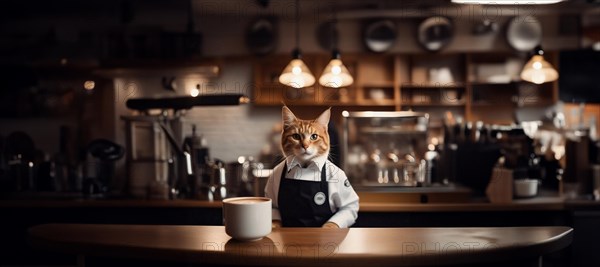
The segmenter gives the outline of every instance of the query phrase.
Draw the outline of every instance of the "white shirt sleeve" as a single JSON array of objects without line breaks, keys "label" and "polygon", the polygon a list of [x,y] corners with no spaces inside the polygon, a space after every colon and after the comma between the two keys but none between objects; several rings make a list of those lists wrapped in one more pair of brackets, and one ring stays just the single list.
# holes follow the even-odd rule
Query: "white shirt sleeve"
[{"label": "white shirt sleeve", "polygon": [[334,187],[338,190],[332,190],[330,198],[337,208],[337,212],[327,221],[336,223],[341,228],[347,228],[354,224],[358,216],[359,204],[359,197],[350,184],[346,175],[341,169],[337,169],[335,173],[335,179],[331,179],[330,182],[335,182]]},{"label": "white shirt sleeve", "polygon": [[281,220],[281,216],[278,207],[278,201],[277,197],[278,197],[279,186],[281,174],[283,170],[284,164],[279,164],[274,170],[268,180],[264,189],[265,193],[265,197],[272,199],[272,220]]}]

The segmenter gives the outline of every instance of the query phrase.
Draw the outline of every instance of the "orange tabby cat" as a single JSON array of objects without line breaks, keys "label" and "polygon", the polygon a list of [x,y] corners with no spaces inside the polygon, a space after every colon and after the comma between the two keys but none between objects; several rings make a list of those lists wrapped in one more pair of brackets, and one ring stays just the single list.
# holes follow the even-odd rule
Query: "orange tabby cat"
[{"label": "orange tabby cat", "polygon": [[282,149],[286,157],[291,156],[295,156],[301,161],[303,165],[308,161],[316,157],[330,154],[329,153],[330,141],[327,129],[330,116],[330,108],[323,112],[316,120],[303,120],[296,118],[294,114],[288,108],[284,106],[282,111],[284,126],[283,124],[282,143]]},{"label": "orange tabby cat", "polygon": [[274,168],[265,188],[265,196],[272,199],[273,210],[272,215],[274,227],[305,227],[346,228],[351,226],[356,220],[359,207],[358,196],[351,186],[346,174],[334,164],[327,160],[330,149],[330,138],[328,132],[328,126],[331,110],[327,109],[314,120],[306,120],[298,119],[285,105],[282,110],[283,127],[281,145],[286,158]]}]

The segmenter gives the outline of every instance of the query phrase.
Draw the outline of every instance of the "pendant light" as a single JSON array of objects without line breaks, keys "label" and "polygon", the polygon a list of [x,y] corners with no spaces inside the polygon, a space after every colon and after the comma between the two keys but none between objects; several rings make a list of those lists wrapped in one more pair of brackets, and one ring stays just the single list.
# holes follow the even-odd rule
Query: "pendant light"
[{"label": "pendant light", "polygon": [[302,88],[312,86],[315,82],[315,78],[301,58],[301,53],[299,47],[299,0],[296,0],[295,24],[296,36],[296,48],[293,50],[292,55],[293,58],[290,62],[284,69],[282,73],[279,77],[279,82],[285,85],[290,86],[294,88]]},{"label": "pendant light", "polygon": [[352,84],[354,80],[348,70],[343,63],[341,59],[341,55],[337,47],[337,35],[336,37],[337,29],[337,17],[335,12],[336,8],[334,6],[333,10],[333,14],[332,39],[332,58],[328,64],[325,68],[322,74],[319,79],[319,84],[326,87],[338,88],[342,87],[346,87]]},{"label": "pendant light", "polygon": [[541,47],[542,46],[537,46],[534,50],[534,54],[531,58],[525,65],[520,75],[522,80],[530,82],[537,84],[540,84],[557,80],[559,76],[557,71],[549,62],[545,60],[543,56],[544,52]]},{"label": "pendant light", "polygon": [[489,5],[542,5],[559,3],[565,0],[451,0],[452,3],[459,4],[468,4]]},{"label": "pendant light", "polygon": [[332,53],[332,59],[325,68],[319,80],[319,82],[322,86],[335,88],[346,87],[352,84],[354,80],[350,73],[341,60],[340,54],[338,50],[334,49]]}]

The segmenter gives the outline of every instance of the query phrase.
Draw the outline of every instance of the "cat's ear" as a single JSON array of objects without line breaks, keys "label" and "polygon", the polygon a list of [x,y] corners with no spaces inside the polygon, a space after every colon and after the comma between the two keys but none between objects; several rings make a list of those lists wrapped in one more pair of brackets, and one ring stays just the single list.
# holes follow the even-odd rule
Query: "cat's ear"
[{"label": "cat's ear", "polygon": [[323,126],[327,129],[328,124],[330,119],[331,112],[331,108],[329,108],[323,112],[315,121]]},{"label": "cat's ear", "polygon": [[282,111],[282,116],[284,128],[294,124],[297,119],[295,115],[292,112],[287,106],[283,106]]}]

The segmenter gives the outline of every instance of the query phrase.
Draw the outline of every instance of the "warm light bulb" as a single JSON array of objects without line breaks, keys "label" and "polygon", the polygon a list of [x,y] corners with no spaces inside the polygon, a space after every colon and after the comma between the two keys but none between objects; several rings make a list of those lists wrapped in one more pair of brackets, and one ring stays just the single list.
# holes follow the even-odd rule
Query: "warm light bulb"
[{"label": "warm light bulb", "polygon": [[302,71],[301,68],[302,67],[296,66],[292,68],[292,73],[296,75],[300,75]]},{"label": "warm light bulb", "polygon": [[90,80],[86,81],[85,81],[83,86],[85,90],[88,90],[89,91],[94,89],[95,87],[95,82]]},{"label": "warm light bulb", "polygon": [[559,3],[565,0],[451,0],[452,3],[461,4],[468,4],[491,5],[541,5],[552,4]]},{"label": "warm light bulb", "polygon": [[522,80],[530,82],[537,84],[540,84],[557,80],[559,76],[558,73],[550,63],[546,61],[542,55],[538,54],[533,56],[525,65],[520,75]]},{"label": "warm light bulb", "polygon": [[314,84],[315,80],[314,76],[310,72],[308,68],[302,60],[296,58],[291,61],[286,67],[283,71],[279,78],[279,82],[285,85],[295,88],[302,88],[310,86]]},{"label": "warm light bulb", "polygon": [[190,90],[190,94],[192,97],[196,97],[198,96],[200,92],[197,88],[194,88]]},{"label": "warm light bulb", "polygon": [[322,75],[319,79],[319,82],[322,86],[336,88],[345,87],[351,85],[353,82],[353,78],[350,74],[347,68],[343,65],[342,61],[338,58],[333,58],[325,68]]},{"label": "warm light bulb", "polygon": [[336,75],[341,73],[341,69],[340,66],[334,66],[333,65],[332,70],[331,72]]}]

